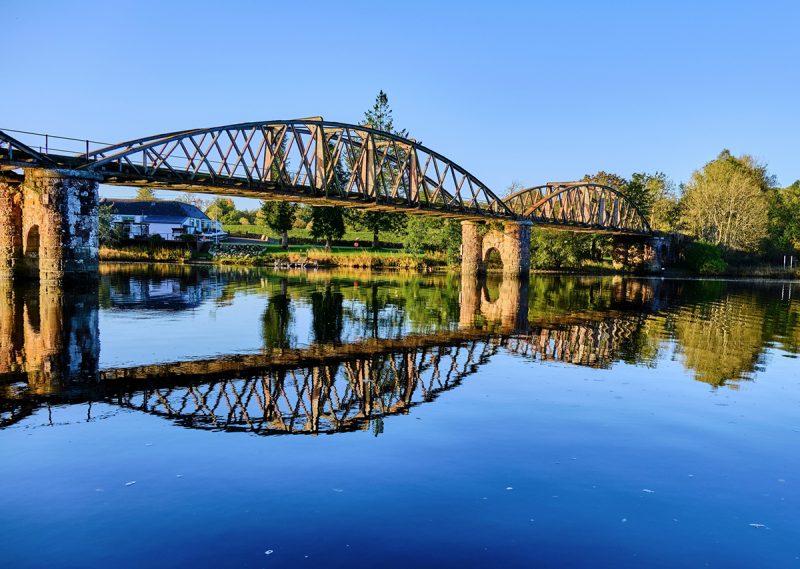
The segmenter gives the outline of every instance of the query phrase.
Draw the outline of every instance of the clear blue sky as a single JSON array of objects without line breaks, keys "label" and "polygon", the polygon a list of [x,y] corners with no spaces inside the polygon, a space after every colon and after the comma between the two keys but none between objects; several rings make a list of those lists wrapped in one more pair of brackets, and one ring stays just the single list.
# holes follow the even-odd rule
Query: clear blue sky
[{"label": "clear blue sky", "polygon": [[601,169],[627,176],[636,171],[663,171],[678,184],[724,148],[758,157],[784,186],[800,177],[800,1],[666,2],[362,2],[201,2],[48,2],[1,0],[4,56],[0,126],[114,142],[166,131],[238,122],[322,115],[331,121],[358,122],[380,88],[388,92],[397,127],[405,128],[418,140],[456,161],[499,192],[515,179],[527,184],[575,179]]}]

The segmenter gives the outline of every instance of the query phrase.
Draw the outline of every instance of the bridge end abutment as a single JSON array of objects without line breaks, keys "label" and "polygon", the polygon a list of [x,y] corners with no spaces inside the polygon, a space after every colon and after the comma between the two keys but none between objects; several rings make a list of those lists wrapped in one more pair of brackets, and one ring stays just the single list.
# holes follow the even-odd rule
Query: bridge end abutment
[{"label": "bridge end abutment", "polygon": [[663,250],[665,246],[663,237],[653,236],[616,236],[613,241],[612,252],[612,262],[615,269],[620,270],[628,270],[644,272],[660,272],[663,266]]},{"label": "bridge end abutment", "polygon": [[49,282],[58,282],[75,279],[82,280],[96,278],[99,264],[99,197],[97,180],[87,177],[79,172],[36,169],[26,169],[23,177],[17,180],[0,179],[0,278],[29,278]]}]

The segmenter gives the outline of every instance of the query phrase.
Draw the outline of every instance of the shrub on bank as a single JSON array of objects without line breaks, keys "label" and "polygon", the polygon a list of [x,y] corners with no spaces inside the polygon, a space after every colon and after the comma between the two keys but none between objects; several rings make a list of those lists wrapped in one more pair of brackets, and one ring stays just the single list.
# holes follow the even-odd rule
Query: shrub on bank
[{"label": "shrub on bank", "polygon": [[717,246],[709,243],[701,242],[693,242],[688,244],[684,252],[684,260],[688,269],[703,275],[718,275],[724,273],[727,269],[727,264],[723,258],[721,249]]}]

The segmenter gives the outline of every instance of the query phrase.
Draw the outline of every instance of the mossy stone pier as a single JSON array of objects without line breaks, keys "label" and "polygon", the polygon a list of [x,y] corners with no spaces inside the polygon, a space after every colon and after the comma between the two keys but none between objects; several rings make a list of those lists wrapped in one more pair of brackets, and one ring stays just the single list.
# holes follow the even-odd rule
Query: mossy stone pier
[{"label": "mossy stone pier", "polygon": [[503,221],[503,230],[491,229],[484,232],[480,222],[468,221],[462,222],[462,275],[469,277],[485,273],[487,268],[487,260],[494,250],[498,253],[502,262],[503,276],[517,278],[527,278],[530,270],[530,242],[532,221]]},{"label": "mossy stone pier", "polygon": [[99,245],[98,234],[98,212],[99,202],[97,177],[87,173],[61,170],[25,169],[23,176],[5,172],[0,180],[0,278],[33,278],[48,282],[91,279],[97,278]]}]

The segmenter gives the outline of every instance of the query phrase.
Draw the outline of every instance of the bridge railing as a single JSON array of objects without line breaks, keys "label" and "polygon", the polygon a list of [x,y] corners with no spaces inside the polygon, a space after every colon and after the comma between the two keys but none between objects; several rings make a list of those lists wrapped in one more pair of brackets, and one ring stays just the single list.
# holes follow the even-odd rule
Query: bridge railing
[{"label": "bridge railing", "polygon": [[[97,141],[21,130],[4,128],[0,127],[0,131],[5,132],[9,134],[32,149],[44,155],[53,155],[85,160],[93,151],[105,147],[108,143]],[[6,141],[0,141],[0,148],[13,155],[14,149],[12,144]]]}]

